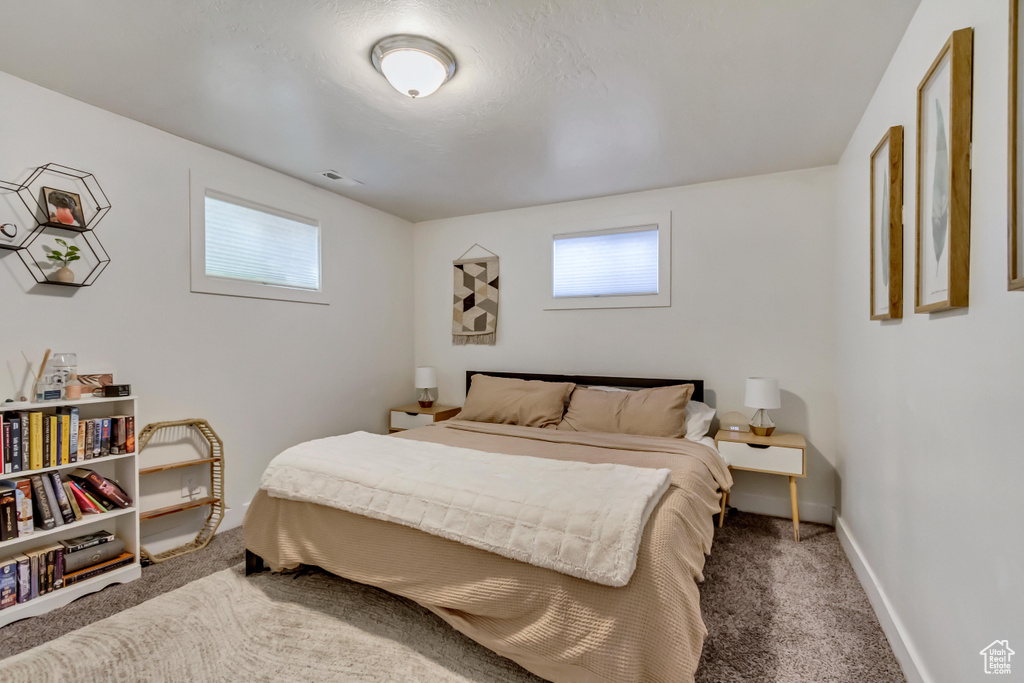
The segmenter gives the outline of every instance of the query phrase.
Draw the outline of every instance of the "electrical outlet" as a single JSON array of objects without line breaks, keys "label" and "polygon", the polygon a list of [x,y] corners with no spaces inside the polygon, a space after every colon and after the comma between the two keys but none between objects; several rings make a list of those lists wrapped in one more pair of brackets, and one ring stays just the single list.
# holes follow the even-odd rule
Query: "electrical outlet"
[{"label": "electrical outlet", "polygon": [[181,498],[191,498],[199,494],[199,490],[198,475],[194,474],[183,474],[181,482]]}]

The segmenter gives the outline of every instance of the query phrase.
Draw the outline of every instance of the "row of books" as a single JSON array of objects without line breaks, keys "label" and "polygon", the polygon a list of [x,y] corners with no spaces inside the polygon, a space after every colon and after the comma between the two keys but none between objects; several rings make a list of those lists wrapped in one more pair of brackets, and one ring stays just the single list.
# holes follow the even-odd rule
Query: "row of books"
[{"label": "row of books", "polygon": [[50,471],[25,477],[0,481],[0,542],[31,535],[37,528],[46,530],[81,520],[87,514],[101,514],[116,508],[129,508],[134,502],[115,480],[103,476],[90,469],[76,468],[64,478],[59,471]]},{"label": "row of books", "polygon": [[96,533],[69,539],[47,546],[27,551],[22,554],[0,561],[0,609],[4,609],[72,585],[134,562],[134,554],[125,551],[125,543],[110,532],[103,531]]},{"label": "row of books", "polygon": [[121,415],[87,420],[79,418],[79,409],[75,407],[62,407],[52,414],[36,411],[11,411],[4,414],[0,427],[0,456],[4,474],[8,474],[74,463],[104,456],[131,453],[135,452],[135,428],[133,416]]}]

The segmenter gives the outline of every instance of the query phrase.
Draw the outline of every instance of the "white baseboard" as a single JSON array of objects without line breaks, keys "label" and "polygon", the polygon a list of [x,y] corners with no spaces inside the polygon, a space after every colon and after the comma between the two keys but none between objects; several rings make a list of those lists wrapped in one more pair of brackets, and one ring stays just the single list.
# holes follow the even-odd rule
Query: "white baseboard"
[{"label": "white baseboard", "polygon": [[[777,497],[746,493],[737,491],[729,495],[729,505],[745,512],[780,517],[791,517],[791,502],[789,497]],[[813,522],[833,525],[833,508],[828,505],[800,501],[799,506],[799,514],[801,521]]]},{"label": "white baseboard", "polygon": [[243,505],[236,507],[229,508],[226,510],[223,518],[217,529],[217,533],[225,531],[241,526],[249,504],[248,502]]},{"label": "white baseboard", "polygon": [[843,523],[842,518],[837,516],[835,526],[839,541],[866,593],[892,649],[909,683],[934,683],[928,674],[918,653],[907,636],[906,629],[881,586],[856,541]]}]

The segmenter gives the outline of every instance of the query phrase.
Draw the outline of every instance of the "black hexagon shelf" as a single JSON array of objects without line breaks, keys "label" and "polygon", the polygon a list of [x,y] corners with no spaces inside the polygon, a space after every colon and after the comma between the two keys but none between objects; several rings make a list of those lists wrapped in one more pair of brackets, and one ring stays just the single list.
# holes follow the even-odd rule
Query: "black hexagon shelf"
[{"label": "black hexagon shelf", "polygon": [[[19,257],[28,269],[37,283],[74,287],[84,287],[92,285],[110,262],[110,258],[95,233],[91,231],[85,232],[42,226],[25,247],[17,252]],[[46,243],[60,237],[70,244],[79,245],[81,257],[80,263],[90,269],[82,278],[75,274],[75,280],[71,282],[64,282],[50,278],[46,269],[53,267],[46,257],[45,247],[52,247],[60,246],[55,243]]]}]

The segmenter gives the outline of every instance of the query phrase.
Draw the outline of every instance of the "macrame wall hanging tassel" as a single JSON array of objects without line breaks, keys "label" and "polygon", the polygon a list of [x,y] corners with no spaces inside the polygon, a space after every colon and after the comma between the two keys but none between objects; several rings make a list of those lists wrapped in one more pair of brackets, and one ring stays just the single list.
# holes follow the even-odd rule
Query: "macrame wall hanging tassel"
[{"label": "macrame wall hanging tassel", "polygon": [[[452,340],[453,345],[495,345],[498,308],[499,270],[499,257],[479,244],[475,244],[453,262],[453,276],[454,284]],[[465,257],[475,246],[491,256],[473,257]]]}]

